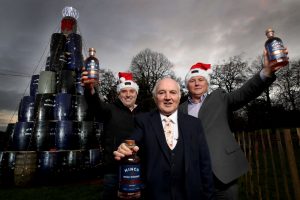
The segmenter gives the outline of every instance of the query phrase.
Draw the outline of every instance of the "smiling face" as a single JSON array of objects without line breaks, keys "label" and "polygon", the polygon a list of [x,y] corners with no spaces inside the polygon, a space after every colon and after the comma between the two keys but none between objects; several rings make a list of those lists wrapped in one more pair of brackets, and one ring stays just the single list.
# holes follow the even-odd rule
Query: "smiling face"
[{"label": "smiling face", "polygon": [[208,83],[206,79],[202,76],[195,76],[191,78],[190,78],[188,82],[187,83],[187,89],[189,90],[190,96],[191,94],[192,99],[200,99],[202,95],[206,93],[208,90]]},{"label": "smiling face", "polygon": [[135,89],[131,88],[123,88],[119,93],[118,98],[119,96],[119,98],[123,104],[125,106],[129,108],[129,109],[133,109],[134,108],[137,97],[137,91]]},{"label": "smiling face", "polygon": [[159,81],[154,89],[154,99],[157,106],[161,114],[168,116],[175,112],[177,110],[180,100],[181,95],[180,92],[180,87],[178,83],[174,80],[170,78],[165,78]]}]

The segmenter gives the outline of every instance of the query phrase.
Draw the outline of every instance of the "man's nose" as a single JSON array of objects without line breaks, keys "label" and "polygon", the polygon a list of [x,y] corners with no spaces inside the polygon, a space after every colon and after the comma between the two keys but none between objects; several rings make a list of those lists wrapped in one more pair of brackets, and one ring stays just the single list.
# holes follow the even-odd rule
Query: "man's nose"
[{"label": "man's nose", "polygon": [[170,99],[171,96],[170,93],[167,92],[165,95],[165,99]]}]

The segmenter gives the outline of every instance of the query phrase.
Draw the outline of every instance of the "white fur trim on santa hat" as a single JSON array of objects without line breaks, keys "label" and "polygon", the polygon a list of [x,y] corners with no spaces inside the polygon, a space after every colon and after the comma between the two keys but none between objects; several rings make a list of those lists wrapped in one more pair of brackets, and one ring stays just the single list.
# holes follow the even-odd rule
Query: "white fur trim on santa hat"
[{"label": "white fur trim on santa hat", "polygon": [[187,74],[185,78],[185,84],[187,85],[189,80],[193,77],[197,76],[201,76],[205,78],[207,81],[209,85],[210,83],[210,75],[212,72],[212,70],[211,69],[205,70],[198,68],[194,68],[196,69],[191,69]]},{"label": "white fur trim on santa hat", "polygon": [[[134,82],[130,80],[125,80],[126,79],[122,77],[120,78],[121,84],[120,82],[117,86],[117,93],[119,93],[122,89],[127,88],[131,88],[135,89],[138,94],[139,88],[139,86]],[[122,78],[123,80],[121,80]]]}]

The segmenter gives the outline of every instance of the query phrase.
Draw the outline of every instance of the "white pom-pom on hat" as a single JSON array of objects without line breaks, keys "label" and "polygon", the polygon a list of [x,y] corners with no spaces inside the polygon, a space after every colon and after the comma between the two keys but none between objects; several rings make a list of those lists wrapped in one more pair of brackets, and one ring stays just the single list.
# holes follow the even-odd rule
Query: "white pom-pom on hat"
[{"label": "white pom-pom on hat", "polygon": [[125,82],[126,79],[124,77],[120,77],[122,78],[119,78],[120,83],[121,82]]}]

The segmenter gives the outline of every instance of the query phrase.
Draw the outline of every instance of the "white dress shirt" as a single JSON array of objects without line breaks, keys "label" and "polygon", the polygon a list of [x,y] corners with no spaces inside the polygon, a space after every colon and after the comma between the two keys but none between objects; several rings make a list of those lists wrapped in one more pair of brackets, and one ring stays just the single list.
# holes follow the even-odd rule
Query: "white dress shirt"
[{"label": "white dress shirt", "polygon": [[[177,109],[172,115],[168,116],[169,119],[171,119],[173,130],[173,147],[174,149],[177,143],[178,137],[179,139],[178,123],[178,114]],[[163,127],[165,126],[165,123],[164,118],[165,118],[168,117],[161,114],[160,115]]]}]

